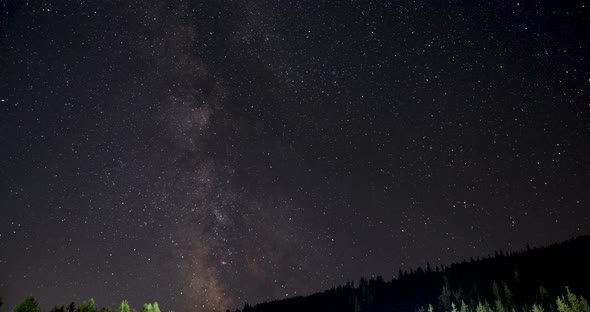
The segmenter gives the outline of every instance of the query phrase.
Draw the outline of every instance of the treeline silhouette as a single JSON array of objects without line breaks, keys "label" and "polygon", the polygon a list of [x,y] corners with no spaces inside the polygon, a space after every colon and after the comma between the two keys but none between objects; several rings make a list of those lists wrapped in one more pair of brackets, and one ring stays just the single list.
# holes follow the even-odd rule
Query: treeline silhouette
[{"label": "treeline silhouette", "polygon": [[[590,306],[585,298],[589,297],[590,288],[587,281],[590,276],[590,236],[583,236],[571,240],[541,248],[533,248],[527,247],[525,251],[505,253],[501,251],[482,259],[472,259],[447,266],[437,266],[433,269],[430,265],[409,272],[400,270],[397,277],[386,282],[381,276],[369,278],[361,278],[357,284],[351,282],[320,293],[252,305],[247,304],[234,312],[298,311],[347,312],[374,311],[445,312],[590,312]],[[94,300],[90,299],[77,305],[73,302],[66,306],[56,306],[49,312],[135,312],[124,299],[115,310],[108,307],[98,309]],[[41,312],[39,305],[32,295],[11,310],[15,312]],[[161,312],[158,303],[145,304],[140,312]],[[0,308],[3,303],[0,297]]]},{"label": "treeline silhouette", "polygon": [[447,266],[437,266],[433,269],[430,265],[407,272],[400,271],[396,278],[386,282],[381,276],[368,279],[362,277],[356,286],[354,282],[322,292],[303,297],[297,297],[262,303],[250,306],[247,302],[239,312],[295,311],[350,312],[366,311],[473,312],[512,312],[516,311],[553,312],[590,312],[585,298],[589,298],[590,256],[590,236],[584,236],[546,247],[531,249],[528,245],[525,251],[505,253],[501,251],[482,259],[472,259]]},{"label": "treeline silhouette", "polygon": [[[67,306],[63,305],[53,307],[49,312],[112,312],[116,311],[121,312],[137,312],[137,310],[131,308],[126,300],[123,300],[117,309],[115,310],[109,307],[103,307],[98,310],[95,300],[91,298],[90,300],[85,301],[78,305],[72,302]],[[23,300],[20,304],[13,308],[12,312],[40,312],[41,310],[37,301],[31,294]],[[144,304],[140,312],[160,312],[159,304],[156,302],[152,304],[148,303]],[[0,298],[0,307],[2,306],[2,302]]]}]

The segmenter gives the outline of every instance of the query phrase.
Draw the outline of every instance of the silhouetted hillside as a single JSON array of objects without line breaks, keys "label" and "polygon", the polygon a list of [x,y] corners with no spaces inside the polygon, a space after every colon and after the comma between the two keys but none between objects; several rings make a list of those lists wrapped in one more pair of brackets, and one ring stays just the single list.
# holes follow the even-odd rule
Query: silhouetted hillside
[{"label": "silhouetted hillside", "polygon": [[[573,311],[586,311],[588,304],[583,298],[579,300],[571,293],[576,293],[588,298],[590,288],[588,282],[590,274],[590,236],[584,236],[546,247],[530,249],[520,252],[505,254],[499,251],[493,256],[454,264],[449,267],[418,269],[409,274],[400,272],[399,276],[389,281],[385,281],[380,277],[360,280],[356,286],[353,282],[321,293],[258,304],[254,306],[245,305],[241,312],[292,311],[407,311],[428,310],[440,312],[444,311],[479,312],[492,311],[499,312],[522,311]],[[566,286],[573,292],[566,291]],[[570,310],[568,304],[574,306]]]}]

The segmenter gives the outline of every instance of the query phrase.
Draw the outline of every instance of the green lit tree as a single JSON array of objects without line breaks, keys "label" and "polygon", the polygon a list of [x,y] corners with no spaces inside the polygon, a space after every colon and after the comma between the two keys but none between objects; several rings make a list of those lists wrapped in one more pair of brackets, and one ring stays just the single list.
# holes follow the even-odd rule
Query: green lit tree
[{"label": "green lit tree", "polygon": [[486,302],[483,303],[483,305],[480,301],[476,308],[476,312],[494,312],[492,308],[490,308],[488,303]]},{"label": "green lit tree", "polygon": [[445,278],[445,284],[442,288],[441,294],[440,294],[438,299],[439,301],[439,305],[444,311],[448,311],[451,306],[451,291],[449,283],[448,283]]},{"label": "green lit tree", "polygon": [[159,306],[157,302],[152,303],[154,304],[147,303],[143,305],[142,312],[160,312]]},{"label": "green lit tree", "polygon": [[154,302],[152,306],[152,312],[160,312],[160,310],[159,306],[157,302]]},{"label": "green lit tree", "polygon": [[22,301],[22,302],[13,309],[13,312],[40,312],[40,311],[37,300],[31,295],[27,297]]},{"label": "green lit tree", "polygon": [[466,301],[461,301],[460,311],[463,312],[470,312],[470,311],[466,303],[464,302]]},{"label": "green lit tree", "polygon": [[96,304],[94,299],[92,298],[89,299],[89,300],[82,302],[78,308],[77,307],[76,312],[96,312]]},{"label": "green lit tree", "polygon": [[544,312],[544,308],[542,306],[535,304],[534,304],[532,308],[532,312]]},{"label": "green lit tree", "polygon": [[556,302],[558,312],[590,312],[590,307],[587,302],[585,298],[581,296],[578,298],[575,294],[571,293],[568,287],[566,287],[566,293],[565,297],[561,295],[557,297]]},{"label": "green lit tree", "polygon": [[127,301],[128,300],[123,300],[120,305],[119,312],[130,312],[130,307]]},{"label": "green lit tree", "polygon": [[506,311],[503,304],[502,303],[500,299],[497,299],[493,302],[495,302],[495,311],[498,312],[504,312]]}]

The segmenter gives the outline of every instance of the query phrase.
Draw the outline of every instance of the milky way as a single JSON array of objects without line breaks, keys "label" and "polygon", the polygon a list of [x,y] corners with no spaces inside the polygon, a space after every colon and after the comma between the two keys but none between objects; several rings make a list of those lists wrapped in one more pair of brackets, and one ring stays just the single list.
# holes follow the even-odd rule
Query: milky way
[{"label": "milky way", "polygon": [[309,294],[364,276],[382,275],[386,278],[427,263],[438,265],[508,249],[551,243],[589,232],[590,172],[590,94],[589,39],[582,30],[589,29],[589,4],[579,1],[549,5],[532,1],[508,3],[351,1],[126,1],[113,4],[102,1],[7,1],[0,3],[0,295],[9,308],[32,292],[44,307],[95,298],[99,306],[112,306],[127,298],[134,307],[157,300],[165,310],[204,311],[240,308],[244,304]]}]

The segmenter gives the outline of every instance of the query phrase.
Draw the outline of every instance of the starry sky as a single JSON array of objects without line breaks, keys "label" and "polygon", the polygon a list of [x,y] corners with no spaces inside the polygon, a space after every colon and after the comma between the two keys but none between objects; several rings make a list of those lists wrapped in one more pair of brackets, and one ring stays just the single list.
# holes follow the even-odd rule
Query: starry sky
[{"label": "starry sky", "polygon": [[45,307],[94,297],[100,306],[115,305],[126,297],[134,307],[157,300],[164,310],[205,311],[241,307],[246,300],[251,303],[313,293],[363,276],[382,275],[387,279],[428,262],[433,265],[486,256],[498,249],[515,250],[531,245],[547,244],[590,233],[590,36],[590,4],[586,1],[203,1],[31,1],[1,0],[0,9],[0,296],[5,300],[4,312],[32,292]]}]

